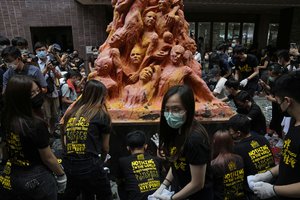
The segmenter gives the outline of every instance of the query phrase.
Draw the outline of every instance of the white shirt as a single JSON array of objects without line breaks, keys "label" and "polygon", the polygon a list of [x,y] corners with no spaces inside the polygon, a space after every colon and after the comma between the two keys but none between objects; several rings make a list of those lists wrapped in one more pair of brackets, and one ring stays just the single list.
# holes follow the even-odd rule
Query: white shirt
[{"label": "white shirt", "polygon": [[213,92],[219,94],[216,97],[219,99],[221,99],[225,97],[226,96],[225,93],[225,83],[227,80],[226,78],[222,77],[221,77],[218,81]]}]

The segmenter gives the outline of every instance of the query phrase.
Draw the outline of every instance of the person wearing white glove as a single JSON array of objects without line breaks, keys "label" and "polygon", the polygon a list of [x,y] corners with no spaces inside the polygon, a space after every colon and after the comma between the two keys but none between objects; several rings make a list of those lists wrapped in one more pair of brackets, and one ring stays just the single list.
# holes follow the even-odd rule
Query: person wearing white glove
[{"label": "person wearing white glove", "polygon": [[246,87],[246,86],[248,83],[248,79],[246,79],[248,78],[244,79],[240,82],[240,86],[245,87]]},{"label": "person wearing white glove", "polygon": [[254,194],[255,194],[261,199],[266,199],[276,196],[276,191],[275,193],[274,185],[269,184],[269,183],[262,182],[258,182],[254,184],[254,189],[253,187]]},{"label": "person wearing white glove", "polygon": [[259,74],[258,61],[255,55],[245,53],[245,48],[241,45],[239,45],[234,48],[234,55],[237,60],[235,69],[235,79],[240,82],[240,86],[241,86],[252,96],[254,96],[254,94],[257,88],[259,78]]},{"label": "person wearing white glove", "polygon": [[213,195],[210,180],[206,178],[210,176],[211,171],[206,169],[211,160],[210,151],[209,139],[205,129],[201,124],[196,121],[194,116],[195,110],[195,101],[192,89],[186,85],[177,85],[170,88],[165,94],[161,105],[162,117],[160,118],[159,137],[159,148],[164,153],[165,157],[170,163],[171,167],[163,183],[168,187],[174,179],[181,189],[171,197],[166,195],[156,193],[155,197],[159,199],[171,199],[176,200],[188,199],[192,200],[197,199],[213,200]]},{"label": "person wearing white glove", "polygon": [[[9,79],[5,92],[4,99],[6,103],[3,112],[3,116],[7,116],[2,120],[3,136],[4,141],[7,145],[8,154],[7,161],[4,172],[9,179],[5,185],[7,187],[1,187],[1,192],[0,199],[19,199],[19,197],[29,199],[56,200],[58,188],[54,175],[63,175],[64,171],[60,166],[56,157],[51,150],[49,143],[49,133],[47,124],[41,119],[33,114],[34,108],[39,110],[43,103],[43,99],[41,95],[41,89],[35,81],[27,76],[14,76]],[[8,57],[6,61],[10,63],[20,59],[20,53],[18,49],[8,47]],[[7,193],[7,197],[2,196],[2,192]],[[19,67],[25,67],[18,62]]]},{"label": "person wearing white glove", "polygon": [[[276,79],[274,86],[275,90],[273,90],[276,101],[280,106],[281,111],[290,115],[295,121],[294,125],[290,127],[289,131],[285,137],[281,158],[279,165],[270,169],[272,174],[276,179],[274,185],[262,182],[255,183],[253,189],[257,196],[263,199],[277,195],[281,199],[300,199],[300,155],[300,133],[300,93],[296,91],[300,90],[300,72],[291,72],[283,75]],[[268,179],[271,175],[266,175],[268,176],[262,177]],[[289,57],[288,52],[286,57]]]}]

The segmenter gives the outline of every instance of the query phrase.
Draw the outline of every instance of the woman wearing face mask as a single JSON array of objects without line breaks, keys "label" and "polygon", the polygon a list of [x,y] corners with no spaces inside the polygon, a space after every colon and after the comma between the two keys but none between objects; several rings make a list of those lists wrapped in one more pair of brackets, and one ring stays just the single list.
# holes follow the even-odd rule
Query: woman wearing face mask
[{"label": "woman wearing face mask", "polygon": [[[194,119],[195,111],[195,103],[193,91],[187,85],[178,85],[169,89],[164,96],[162,103],[161,112],[160,127],[159,144],[160,154],[164,156],[171,164],[168,174],[159,188],[153,195],[157,198],[163,200],[178,200],[182,199],[197,200],[201,199],[210,200],[212,199],[212,190],[210,166],[210,147],[208,135],[206,131],[202,125]],[[170,185],[176,186],[174,196],[169,196],[163,195],[162,191]]]},{"label": "woman wearing face mask", "polygon": [[35,116],[33,111],[34,107],[40,105],[40,101],[35,98],[41,93],[40,89],[34,81],[29,76],[23,76],[17,75],[12,77],[8,83],[4,96],[5,104],[2,122],[1,122],[8,155],[8,160],[1,178],[2,185],[4,189],[5,194],[0,194],[1,198],[14,199],[57,200],[57,192],[62,192],[65,188],[67,179],[65,174],[51,150],[49,146],[49,133],[46,123],[41,119]]},{"label": "woman wearing face mask", "polygon": [[103,169],[103,164],[109,149],[109,140],[111,129],[111,120],[106,108],[105,101],[107,91],[104,85],[100,81],[92,80],[87,82],[83,91],[81,98],[78,99],[70,110],[65,114],[63,127],[65,142],[65,155],[63,159],[63,164],[69,178],[64,196],[64,200],[75,200],[81,191],[85,199],[94,199],[95,194],[104,200],[111,200],[111,193],[110,184],[106,173]]}]

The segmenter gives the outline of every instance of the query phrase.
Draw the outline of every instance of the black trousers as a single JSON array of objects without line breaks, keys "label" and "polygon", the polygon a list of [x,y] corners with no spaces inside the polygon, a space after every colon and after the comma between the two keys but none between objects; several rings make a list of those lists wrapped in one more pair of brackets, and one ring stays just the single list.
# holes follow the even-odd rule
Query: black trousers
[{"label": "black trousers", "polygon": [[68,179],[66,188],[63,199],[66,200],[74,200],[82,193],[84,200],[94,200],[95,194],[99,199],[104,200],[112,200],[112,194],[109,180],[107,174],[103,169],[103,162],[98,158],[92,158],[94,157],[89,158],[77,159],[65,157],[63,160],[64,169]]}]

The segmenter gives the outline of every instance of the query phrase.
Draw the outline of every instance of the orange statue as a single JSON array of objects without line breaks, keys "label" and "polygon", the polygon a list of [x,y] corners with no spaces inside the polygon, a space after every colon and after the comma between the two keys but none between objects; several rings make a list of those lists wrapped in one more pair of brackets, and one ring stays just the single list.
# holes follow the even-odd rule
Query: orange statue
[{"label": "orange statue", "polygon": [[212,95],[206,84],[201,78],[201,65],[192,58],[197,48],[195,41],[189,37],[189,25],[184,16],[182,0],[112,0],[112,4],[114,8],[114,18],[106,30],[109,34],[105,42],[99,49],[99,55],[95,63],[95,71],[89,75],[88,79],[95,79],[104,83],[108,90],[109,94],[109,102],[108,104],[113,120],[127,120],[158,119],[161,101],[164,94],[171,86],[179,84],[187,84],[192,87],[197,101],[196,105],[198,118],[221,118],[231,115],[233,112]]}]

